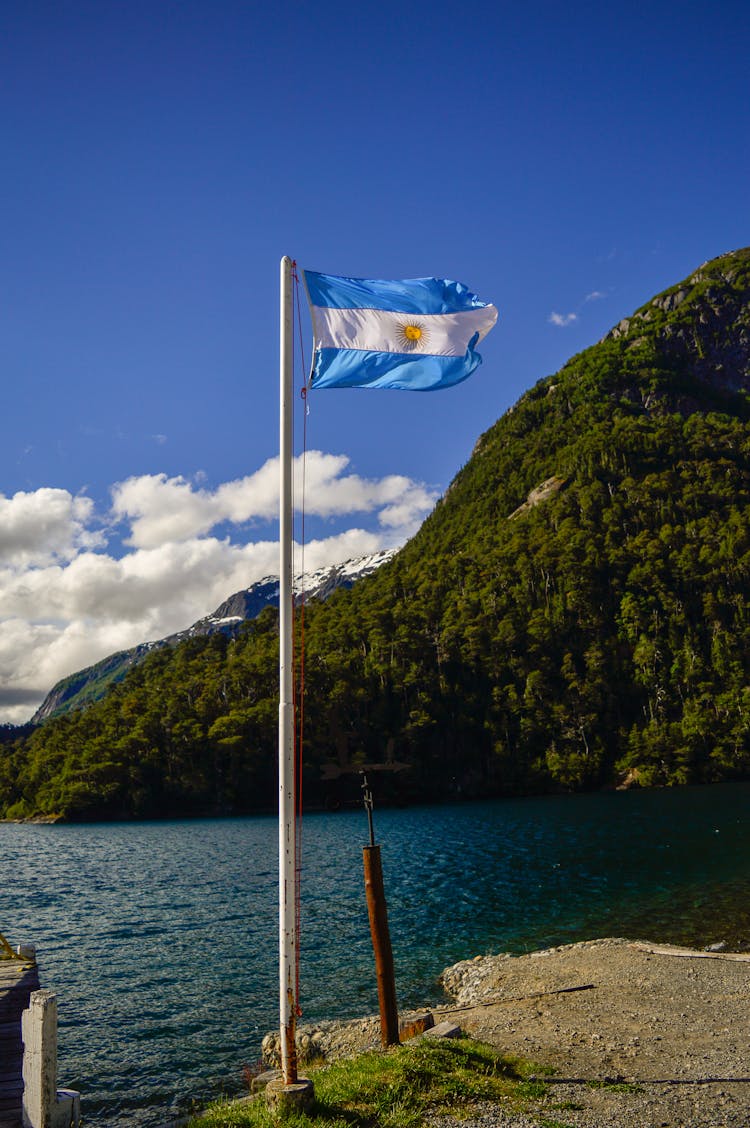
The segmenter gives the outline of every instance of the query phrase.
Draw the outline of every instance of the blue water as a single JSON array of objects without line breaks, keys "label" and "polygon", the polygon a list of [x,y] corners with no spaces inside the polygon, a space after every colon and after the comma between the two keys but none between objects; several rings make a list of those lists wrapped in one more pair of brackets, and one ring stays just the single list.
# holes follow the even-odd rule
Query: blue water
[{"label": "blue water", "polygon": [[[43,985],[57,991],[60,1013],[60,1083],[81,1090],[88,1125],[159,1128],[197,1102],[242,1090],[242,1068],[257,1061],[261,1036],[277,1025],[277,830],[274,818],[257,818],[88,826],[1,825],[0,930],[13,942],[36,943]],[[438,1000],[437,977],[444,966],[478,953],[527,950],[596,936],[625,935],[701,946],[723,940],[736,949],[750,939],[750,783],[707,788],[516,800],[375,812],[376,837],[381,844],[400,1007]],[[306,817],[303,829],[302,1022],[377,1012],[377,997],[363,888],[361,850],[368,831],[364,814],[357,811]]]}]

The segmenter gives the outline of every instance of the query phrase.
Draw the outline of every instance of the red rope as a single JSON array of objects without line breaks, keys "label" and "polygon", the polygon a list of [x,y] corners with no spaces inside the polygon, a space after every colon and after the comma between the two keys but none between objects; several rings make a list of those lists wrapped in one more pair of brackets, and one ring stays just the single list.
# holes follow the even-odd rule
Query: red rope
[{"label": "red rope", "polygon": [[[300,993],[301,882],[302,855],[303,771],[305,679],[305,594],[304,587],[300,594],[299,607],[299,665],[298,682],[294,684],[295,773],[296,847],[295,870],[295,927],[297,940],[295,952],[295,992],[297,1017],[301,1016]],[[302,473],[300,516],[300,575],[305,577],[305,510],[307,431],[307,419],[309,412],[307,400],[307,384],[301,389],[304,406],[303,425]],[[292,268],[296,305],[298,336],[303,374],[307,372],[304,351],[299,290],[299,278],[294,261]]]}]

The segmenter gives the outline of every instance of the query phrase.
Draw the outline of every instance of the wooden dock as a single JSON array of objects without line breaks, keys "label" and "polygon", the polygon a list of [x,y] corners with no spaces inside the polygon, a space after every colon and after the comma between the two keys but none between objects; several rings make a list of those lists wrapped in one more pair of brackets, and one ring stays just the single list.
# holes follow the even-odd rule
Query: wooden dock
[{"label": "wooden dock", "polygon": [[22,1067],[21,1014],[28,1007],[30,994],[39,988],[39,976],[36,964],[20,960],[0,958],[0,1128],[20,1128],[23,1086]]}]

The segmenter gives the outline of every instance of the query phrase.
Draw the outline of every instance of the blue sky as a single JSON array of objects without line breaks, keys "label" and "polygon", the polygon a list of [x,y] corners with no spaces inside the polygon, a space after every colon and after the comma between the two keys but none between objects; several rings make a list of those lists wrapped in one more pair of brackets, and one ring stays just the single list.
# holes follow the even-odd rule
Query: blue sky
[{"label": "blue sky", "polygon": [[57,678],[126,645],[182,627],[273,568],[278,382],[278,266],[283,253],[318,271],[378,278],[434,275],[461,280],[500,309],[500,322],[483,344],[484,365],[465,385],[435,394],[362,391],[313,392],[309,420],[308,563],[315,565],[401,541],[409,536],[470,454],[476,440],[524,391],[653,295],[717,254],[749,244],[748,65],[750,10],[746,3],[630,5],[383,3],[94,2],[30,2],[0,12],[0,115],[5,169],[0,184],[0,343],[4,397],[0,425],[0,720],[23,721]]}]

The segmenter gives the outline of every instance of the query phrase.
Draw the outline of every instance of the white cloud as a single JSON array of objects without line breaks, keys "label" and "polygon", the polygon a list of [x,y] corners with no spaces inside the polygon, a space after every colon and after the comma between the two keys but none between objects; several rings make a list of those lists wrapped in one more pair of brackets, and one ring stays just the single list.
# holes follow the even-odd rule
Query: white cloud
[{"label": "white cloud", "polygon": [[548,318],[549,323],[559,327],[566,327],[575,323],[578,319],[578,314],[574,312],[563,314],[553,311]]},{"label": "white cloud", "polygon": [[579,304],[577,310],[566,313],[562,313],[555,311],[549,314],[547,321],[554,326],[564,328],[575,324],[579,320],[580,312],[587,303],[604,299],[608,296],[604,291],[593,290],[587,294]]},{"label": "white cloud", "polygon": [[[272,458],[253,475],[210,488],[165,474],[136,476],[113,486],[111,511],[103,517],[110,526],[125,522],[128,536],[120,556],[108,550],[92,500],[52,488],[0,499],[0,721],[20,722],[28,718],[55,681],[118,650],[180,630],[213,609],[229,595],[278,570],[278,543],[273,539],[255,539],[242,544],[210,533],[216,525],[258,523],[276,519],[278,502],[278,460]],[[313,450],[306,458],[307,515],[339,519],[335,532],[308,542],[303,555],[295,550],[295,568],[309,570],[403,543],[416,529],[437,500],[434,491],[400,474],[370,480],[348,472],[349,459]],[[351,527],[340,530],[341,521],[354,514],[370,514],[370,529]],[[294,476],[300,490],[301,466],[297,459]]]},{"label": "white cloud", "polygon": [[[169,478],[164,474],[135,476],[113,487],[112,513],[115,519],[128,522],[131,528],[126,543],[138,548],[146,548],[203,535],[224,521],[239,525],[275,517],[279,502],[279,458],[270,459],[254,474],[222,484],[214,490],[198,488],[181,476]],[[384,512],[383,524],[394,525],[393,515],[385,509],[397,502],[405,525],[412,525],[415,517],[423,517],[434,505],[437,494],[401,475],[391,475],[381,479],[365,479],[346,471],[350,460],[344,455],[332,455],[313,450],[308,452],[304,466],[305,508],[310,516],[331,517],[354,513]],[[303,463],[301,455],[294,460],[294,489],[297,511],[301,508],[303,473]]]},{"label": "white cloud", "polygon": [[43,488],[32,492],[19,492],[10,498],[0,495],[0,564],[10,564],[21,567],[44,563],[56,559],[72,559],[82,547],[93,547],[104,543],[102,533],[87,528],[94,516],[94,504],[90,498],[73,496],[64,489]]}]

